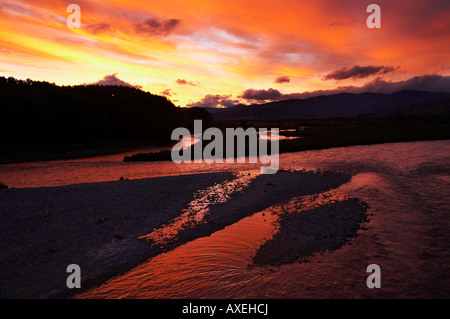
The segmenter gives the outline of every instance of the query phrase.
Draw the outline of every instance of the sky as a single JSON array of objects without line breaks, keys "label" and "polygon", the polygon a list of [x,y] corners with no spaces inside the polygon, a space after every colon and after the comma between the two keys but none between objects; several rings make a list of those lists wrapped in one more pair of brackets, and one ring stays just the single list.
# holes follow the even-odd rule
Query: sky
[{"label": "sky", "polygon": [[[153,0],[149,1],[109,0],[96,1],[76,0],[0,0],[0,76],[54,82],[59,85],[102,84],[132,85],[155,94],[165,95],[179,106],[197,106],[226,107],[239,103],[260,103],[289,98],[301,98],[344,91],[353,92],[371,91],[386,92],[402,89],[450,90],[450,0],[373,0],[369,1],[353,0],[276,0]],[[367,12],[368,4],[377,3],[381,9],[381,28],[367,28],[367,18],[372,14]],[[73,12],[67,12],[67,7],[73,3],[81,8],[81,28],[69,28],[66,21]]]}]

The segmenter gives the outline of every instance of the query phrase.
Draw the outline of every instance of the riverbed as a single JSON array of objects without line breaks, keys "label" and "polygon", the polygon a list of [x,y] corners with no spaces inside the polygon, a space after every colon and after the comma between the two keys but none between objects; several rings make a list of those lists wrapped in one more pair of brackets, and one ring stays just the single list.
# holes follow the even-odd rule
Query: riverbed
[{"label": "riverbed", "polygon": [[[394,298],[449,297],[450,271],[449,199],[450,191],[450,141],[432,141],[358,146],[284,154],[280,154],[280,169],[287,170],[326,171],[351,175],[349,181],[334,189],[316,194],[299,196],[256,212],[233,223],[207,236],[194,239],[154,257],[121,275],[106,281],[104,285],[80,294],[79,298]],[[170,162],[122,163],[124,153],[85,159],[0,165],[0,181],[14,188],[44,187],[112,181],[123,179],[135,180],[145,178],[219,172],[253,172],[259,169],[256,164],[187,164],[177,165]],[[292,235],[292,230],[280,229],[280,218],[284,213],[297,214],[345,200],[355,198],[367,204],[367,220],[352,238],[340,247],[312,255],[309,259],[262,265],[254,264],[254,258],[258,251],[279,232],[285,232],[284,239]],[[369,289],[366,284],[367,268],[371,264],[378,264],[381,270],[381,289]]]}]

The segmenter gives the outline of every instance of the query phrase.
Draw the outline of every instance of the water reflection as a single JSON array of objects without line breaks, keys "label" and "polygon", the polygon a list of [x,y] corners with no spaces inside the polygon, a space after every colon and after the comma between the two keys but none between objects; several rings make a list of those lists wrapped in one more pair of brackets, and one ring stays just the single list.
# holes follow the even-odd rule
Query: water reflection
[{"label": "water reflection", "polygon": [[[192,241],[168,253],[162,254],[121,277],[110,280],[106,285],[78,297],[116,298],[120,297],[177,298],[365,298],[448,297],[450,284],[450,220],[447,215],[450,210],[450,141],[435,141],[359,146],[284,154],[280,155],[280,169],[304,169],[341,171],[353,175],[352,181],[331,192],[296,199],[288,205],[279,205],[246,218],[210,236]],[[294,213],[332,201],[339,201],[348,197],[356,197],[369,204],[371,217],[366,229],[360,230],[359,235],[337,251],[317,255],[308,263],[295,263],[278,267],[248,267],[256,250],[277,231],[277,222],[281,214]],[[139,178],[208,172],[258,170],[255,164],[212,165],[196,164],[176,165],[170,162],[136,163],[122,163],[124,154],[79,160],[0,165],[0,180],[11,186],[18,187],[64,185],[74,183],[116,180],[120,177]],[[383,273],[382,289],[369,290],[365,284],[367,264],[380,264]],[[193,219],[201,222],[203,213],[214,198],[208,198],[207,194],[199,194],[197,209],[199,215]],[[220,194],[220,188],[213,191]]]},{"label": "water reflection", "polygon": [[[110,280],[107,284],[78,297],[83,298],[116,298],[121,297],[140,298],[385,298],[448,296],[448,273],[450,273],[449,203],[446,199],[449,195],[450,157],[450,141],[352,147],[281,155],[281,164],[286,168],[308,168],[336,170],[354,174],[351,181],[335,190],[310,196],[297,198],[283,205],[277,205],[240,221],[208,237],[195,240],[168,253],[160,255],[123,276]],[[356,197],[368,203],[370,219],[365,228],[358,231],[358,236],[336,251],[323,253],[306,263],[296,263],[273,267],[249,267],[252,257],[260,246],[277,231],[277,224],[281,215],[297,213],[328,203],[344,200],[349,197]],[[371,290],[365,285],[367,264],[378,263],[383,271],[382,289]]]},{"label": "water reflection", "polygon": [[279,130],[278,134],[275,131],[269,130],[264,134],[260,134],[260,132],[258,132],[259,137],[260,139],[269,140],[289,140],[300,139],[304,137],[298,136],[293,136],[283,135],[289,132],[296,132],[296,129],[288,129],[286,130]]},{"label": "water reflection", "polygon": [[[244,219],[213,234],[209,237],[197,239],[152,259],[122,276],[110,280],[103,285],[80,295],[76,298],[229,298],[238,294],[241,289],[247,289],[260,280],[269,280],[271,272],[264,268],[252,266],[252,259],[259,247],[272,237],[278,230],[280,217],[286,214],[297,214],[324,205],[347,199],[348,195],[337,190],[332,190],[323,193],[298,197],[286,203],[273,206]],[[195,206],[189,209],[195,210]],[[279,289],[275,286],[271,289]],[[245,178],[244,183],[249,181]]]},{"label": "water reflection", "polygon": [[153,245],[162,247],[176,240],[177,235],[183,230],[188,228],[192,228],[201,223],[203,223],[211,205],[223,203],[227,201],[233,193],[241,191],[248,187],[252,180],[259,175],[259,171],[247,171],[236,173],[234,179],[219,183],[198,192],[194,195],[194,199],[189,203],[187,208],[182,211],[181,215],[177,217],[166,225],[154,230],[149,234],[138,238],[143,239]]},{"label": "water reflection", "polygon": [[219,298],[224,295],[222,290],[231,291],[236,290],[249,284],[248,272],[253,272],[248,266],[251,262],[251,257],[263,242],[272,236],[273,224],[277,217],[269,212],[261,212],[243,219],[237,224],[232,225],[207,237],[194,240],[168,253],[161,254],[120,277],[109,280],[106,285],[79,295],[77,298],[209,298]]}]

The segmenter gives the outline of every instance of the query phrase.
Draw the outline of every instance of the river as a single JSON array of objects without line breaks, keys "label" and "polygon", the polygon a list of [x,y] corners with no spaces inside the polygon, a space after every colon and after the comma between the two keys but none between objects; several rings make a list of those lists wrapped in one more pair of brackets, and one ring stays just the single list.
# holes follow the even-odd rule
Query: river
[{"label": "river", "polygon": [[[302,169],[339,171],[352,174],[351,181],[332,191],[332,196],[357,197],[369,205],[369,220],[355,237],[338,250],[316,255],[308,262],[260,267],[250,265],[252,257],[260,245],[277,231],[276,207],[272,207],[240,221],[205,238],[200,238],[154,258],[127,273],[83,294],[80,298],[344,298],[391,298],[450,297],[450,201],[450,141],[430,141],[358,146],[283,154],[280,157],[280,169]],[[0,165],[0,181],[11,187],[40,187],[117,180],[121,177],[129,179],[230,170],[237,171],[257,171],[256,164],[174,164],[170,162],[122,163],[123,154],[82,159]],[[382,289],[369,289],[366,284],[366,267],[371,264],[378,264],[381,269]],[[298,207],[295,201],[314,201],[318,198],[296,198],[285,207]]]}]

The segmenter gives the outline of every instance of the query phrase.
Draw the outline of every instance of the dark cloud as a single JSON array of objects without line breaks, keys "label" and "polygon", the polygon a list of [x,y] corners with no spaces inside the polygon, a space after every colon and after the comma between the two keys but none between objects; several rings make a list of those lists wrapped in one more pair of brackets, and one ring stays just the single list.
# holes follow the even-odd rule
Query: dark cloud
[{"label": "dark cloud", "polygon": [[188,104],[187,106],[190,107],[202,107],[217,108],[230,107],[235,105],[239,103],[239,101],[237,100],[233,100],[231,99],[231,95],[206,95],[203,99],[197,102]]},{"label": "dark cloud", "polygon": [[165,96],[170,97],[174,95],[176,95],[176,93],[172,93],[171,90],[172,89],[167,89],[163,91],[158,94]]},{"label": "dark cloud", "polygon": [[105,33],[110,33],[114,31],[113,27],[109,24],[105,23],[98,23],[94,24],[88,25],[84,27],[88,32],[94,35]]},{"label": "dark cloud", "polygon": [[281,94],[278,90],[271,88],[267,90],[261,89],[262,90],[249,89],[245,90],[239,98],[246,99],[244,100],[261,101],[277,101],[283,99],[283,94]]},{"label": "dark cloud", "polygon": [[90,85],[115,86],[119,86],[132,87],[140,89],[143,87],[139,85],[133,85],[124,81],[119,79],[117,76],[118,72],[113,74],[104,76],[104,78],[94,83],[86,84],[83,85]]},{"label": "dark cloud", "polygon": [[291,99],[303,99],[323,95],[331,95],[345,92],[350,93],[361,93],[365,92],[382,93],[391,93],[406,90],[412,90],[438,92],[450,92],[450,76],[432,75],[425,75],[421,76],[417,76],[404,81],[400,81],[396,82],[383,80],[382,78],[378,77],[362,86],[341,86],[331,90],[320,90],[307,92],[284,94],[272,88],[265,90],[259,90],[249,89],[243,92],[239,98],[247,100],[249,102],[264,102],[277,101]]},{"label": "dark cloud", "polygon": [[350,68],[346,67],[342,68],[324,76],[324,80],[342,80],[352,78],[365,78],[374,75],[380,75],[388,73],[393,72],[399,68],[397,68],[390,66],[362,66],[356,65]]},{"label": "dark cloud", "polygon": [[[307,92],[303,93],[299,93],[283,94],[279,91],[272,88],[266,90],[262,89],[261,90],[249,89],[246,90],[238,97],[254,103],[263,102],[268,102],[284,100],[289,99],[298,99],[310,97],[317,92],[322,92],[324,91]],[[321,94],[316,94],[319,95]]]},{"label": "dark cloud", "polygon": [[288,83],[290,82],[290,78],[287,76],[281,76],[277,78],[276,77],[275,83],[281,84],[282,83]]},{"label": "dark cloud", "polygon": [[176,82],[176,84],[183,85],[195,86],[199,86],[199,83],[197,82],[188,81],[184,79],[177,79]]},{"label": "dark cloud", "polygon": [[351,90],[357,92],[364,92],[366,91],[382,93],[391,93],[396,91],[407,90],[414,90],[438,92],[450,92],[450,76],[432,75],[424,75],[422,76],[417,76],[404,81],[393,82],[384,80],[379,77],[361,87],[341,87],[338,89],[345,90]]},{"label": "dark cloud", "polygon": [[166,36],[172,33],[180,24],[180,20],[176,19],[165,19],[167,20],[159,19],[154,19],[150,18],[140,23],[136,24],[136,31],[139,33],[143,33],[147,34],[151,36]]}]

